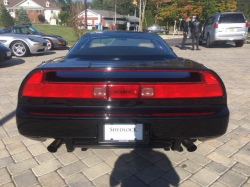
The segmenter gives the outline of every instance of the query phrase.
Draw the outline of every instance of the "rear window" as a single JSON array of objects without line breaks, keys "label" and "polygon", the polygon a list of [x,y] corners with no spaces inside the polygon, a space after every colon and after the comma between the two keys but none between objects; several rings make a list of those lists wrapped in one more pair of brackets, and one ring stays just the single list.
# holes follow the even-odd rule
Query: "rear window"
[{"label": "rear window", "polygon": [[156,35],[136,34],[135,35],[131,34],[96,34],[92,35],[90,34],[84,36],[72,49],[67,56],[67,58],[98,58],[96,59],[105,58],[112,58],[121,59],[125,58],[128,59],[141,58],[145,59],[152,58],[176,58],[175,54],[172,51],[160,37]]},{"label": "rear window", "polygon": [[245,23],[246,20],[245,19],[243,15],[244,14],[222,14],[220,17],[219,23]]}]

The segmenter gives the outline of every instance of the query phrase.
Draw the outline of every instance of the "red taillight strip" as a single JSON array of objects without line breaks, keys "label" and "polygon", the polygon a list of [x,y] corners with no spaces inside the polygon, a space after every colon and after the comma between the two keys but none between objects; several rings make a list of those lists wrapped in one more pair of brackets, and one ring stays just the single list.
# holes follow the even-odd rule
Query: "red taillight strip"
[{"label": "red taillight strip", "polygon": [[209,116],[215,114],[215,112],[203,112],[201,113],[164,113],[152,114],[153,117],[183,117],[188,116],[186,117],[191,116]]},{"label": "red taillight strip", "polygon": [[89,114],[73,113],[74,114],[66,113],[44,113],[30,112],[29,114],[33,115],[42,116],[52,116],[57,117],[55,116],[60,117],[104,117],[108,115],[106,114]]},{"label": "red taillight strip", "polygon": [[[202,82],[198,83],[156,83],[148,84],[144,83],[126,84],[121,84],[113,83],[115,84],[99,83],[48,83],[44,81],[45,73],[41,71],[34,73],[27,81],[22,91],[22,95],[26,97],[44,98],[73,99],[175,99],[208,98],[221,97],[224,95],[223,90],[221,84],[218,79],[213,73],[209,72],[202,72]],[[142,90],[144,88],[153,93],[148,93],[148,97]],[[145,69],[140,71],[146,71]]]},{"label": "red taillight strip", "polygon": [[188,113],[162,113],[144,114],[84,114],[76,113],[72,114],[62,113],[43,113],[31,112],[29,114],[38,116],[61,117],[182,117],[207,116],[213,115],[217,112],[212,112]]}]

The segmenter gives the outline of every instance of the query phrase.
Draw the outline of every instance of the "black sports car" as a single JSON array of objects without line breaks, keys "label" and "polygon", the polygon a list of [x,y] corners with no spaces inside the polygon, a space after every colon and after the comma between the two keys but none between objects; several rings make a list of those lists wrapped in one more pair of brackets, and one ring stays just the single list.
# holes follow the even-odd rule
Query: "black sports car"
[{"label": "black sports car", "polygon": [[12,58],[11,51],[10,49],[6,47],[0,42],[0,63],[4,62]]},{"label": "black sports car", "polygon": [[193,61],[177,57],[172,50],[158,35],[145,33],[123,32],[88,33],[81,38],[65,57],[59,58],[43,63],[28,74],[21,85],[18,96],[18,104],[16,112],[17,126],[20,134],[33,139],[42,140],[49,138],[56,139],[47,149],[55,153],[62,143],[65,143],[68,151],[72,151],[77,147],[81,147],[83,151],[89,148],[126,148],[149,147],[178,150],[182,144],[190,151],[196,150],[196,146],[192,143],[192,139],[206,140],[208,138],[213,138],[223,135],[228,127],[229,113],[225,86],[217,74],[203,65]]},{"label": "black sports car", "polygon": [[48,50],[54,49],[65,48],[67,45],[68,44],[66,40],[65,40],[60,36],[54,35],[50,35],[42,33],[38,31],[33,27],[28,25],[16,25],[18,26],[13,26],[7,27],[4,31],[6,32],[4,33],[22,34],[34,35],[35,36],[41,37],[46,40],[48,48]]}]

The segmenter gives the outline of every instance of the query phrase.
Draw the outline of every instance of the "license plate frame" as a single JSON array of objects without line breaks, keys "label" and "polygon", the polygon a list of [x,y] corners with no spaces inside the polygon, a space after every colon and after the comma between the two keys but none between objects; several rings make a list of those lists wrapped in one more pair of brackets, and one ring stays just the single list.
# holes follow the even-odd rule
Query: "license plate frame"
[{"label": "license plate frame", "polygon": [[[103,134],[102,132],[103,137],[103,141],[105,142],[114,143],[114,142],[119,143],[123,143],[140,142],[144,142],[145,138],[144,136],[144,132],[145,128],[143,124],[129,123],[106,123],[104,124],[103,125]],[[136,127],[138,131],[139,135],[133,134],[135,132],[124,132],[118,133],[116,132],[111,135],[110,134],[106,134],[106,130],[110,127],[117,128],[132,128]],[[113,134],[119,135],[120,139],[118,139],[114,136],[111,140],[112,135],[115,135]],[[124,135],[126,135],[130,137],[130,138],[124,139]],[[131,137],[134,136],[133,135],[138,138],[136,138],[132,139]]]}]

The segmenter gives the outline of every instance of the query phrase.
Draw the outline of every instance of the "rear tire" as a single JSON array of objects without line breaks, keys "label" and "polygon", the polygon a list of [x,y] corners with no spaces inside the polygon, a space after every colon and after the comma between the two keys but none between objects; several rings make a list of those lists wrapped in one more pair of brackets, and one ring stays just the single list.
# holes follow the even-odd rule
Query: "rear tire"
[{"label": "rear tire", "polygon": [[243,47],[244,43],[244,41],[236,41],[235,43],[236,47]]},{"label": "rear tire", "polygon": [[53,48],[53,43],[50,41],[52,40],[46,39],[46,43],[47,43],[48,50],[52,50]]}]

